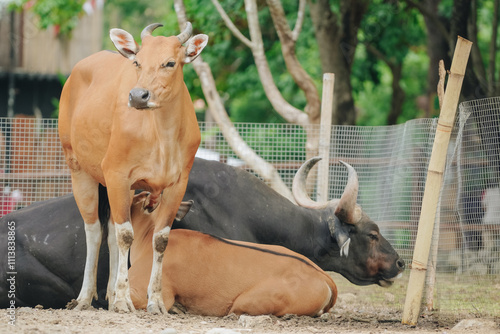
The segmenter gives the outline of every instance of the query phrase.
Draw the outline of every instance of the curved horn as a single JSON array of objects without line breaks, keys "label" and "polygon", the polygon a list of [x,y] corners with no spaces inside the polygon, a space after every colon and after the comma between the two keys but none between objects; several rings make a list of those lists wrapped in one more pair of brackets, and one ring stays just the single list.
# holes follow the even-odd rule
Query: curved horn
[{"label": "curved horn", "polygon": [[142,40],[147,36],[151,36],[153,31],[157,28],[163,26],[163,24],[157,23],[153,23],[144,28],[142,32],[141,33],[141,40]]},{"label": "curved horn", "polygon": [[346,223],[352,224],[356,224],[360,220],[361,216],[361,209],[357,203],[357,199],[359,184],[358,177],[356,172],[354,168],[347,163],[339,160],[348,170],[348,179],[347,184],[341,197],[336,208],[335,215],[342,221]]},{"label": "curved horn", "polygon": [[183,32],[181,32],[177,37],[182,45],[183,44],[191,37],[193,29],[192,30],[192,25],[188,20],[186,23],[186,26]]},{"label": "curved horn", "polygon": [[324,203],[317,202],[311,199],[308,194],[306,188],[306,182],[308,174],[311,169],[322,157],[313,157],[307,161],[300,167],[295,176],[293,180],[292,187],[292,193],[298,205],[304,207],[314,209],[322,209],[326,207],[330,202],[322,202]]}]

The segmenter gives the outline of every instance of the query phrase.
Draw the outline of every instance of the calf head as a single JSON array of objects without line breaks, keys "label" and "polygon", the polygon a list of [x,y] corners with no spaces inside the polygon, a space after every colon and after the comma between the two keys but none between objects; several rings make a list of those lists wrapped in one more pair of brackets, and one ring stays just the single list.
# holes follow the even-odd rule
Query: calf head
[{"label": "calf head", "polygon": [[321,211],[321,217],[327,222],[331,237],[338,248],[328,251],[337,264],[336,270],[353,283],[359,285],[377,284],[384,287],[390,286],[395,278],[399,277],[405,266],[404,262],[390,244],[380,233],[379,227],[371,220],[356,202],[359,184],[357,174],[353,167],[346,163],[341,161],[348,170],[348,182],[340,199],[335,199],[322,203],[314,201],[308,196],[306,189],[306,179],[310,170],[321,158],[316,157],[309,160],[301,167],[295,176],[292,189],[294,197],[300,206]]},{"label": "calf head", "polygon": [[182,68],[184,64],[189,63],[196,59],[208,42],[208,35],[200,34],[192,37],[192,25],[188,21],[185,29],[180,35],[167,37],[161,36],[152,37],[152,31],[163,25],[156,23],[148,26],[141,32],[142,47],[138,45],[130,33],[121,29],[110,29],[110,37],[118,51],[125,57],[130,60],[131,66],[135,66],[138,78],[136,87],[129,92],[129,106],[137,109],[158,108],[179,94],[180,90],[184,85]]}]

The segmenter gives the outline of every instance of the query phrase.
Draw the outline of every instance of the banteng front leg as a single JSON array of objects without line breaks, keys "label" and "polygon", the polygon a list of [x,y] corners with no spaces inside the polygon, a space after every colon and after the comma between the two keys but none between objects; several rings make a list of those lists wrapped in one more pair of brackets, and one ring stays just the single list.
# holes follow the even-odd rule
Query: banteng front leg
[{"label": "banteng front leg", "polygon": [[[153,262],[150,281],[148,287],[148,303],[147,308],[148,312],[155,314],[164,313],[168,311],[165,307],[162,297],[162,285],[161,280],[162,274],[162,268],[164,253],[167,246],[172,223],[177,216],[187,184],[189,172],[180,176],[177,184],[164,191],[158,209],[153,212],[155,224],[155,231],[153,235]],[[190,205],[186,208],[189,210]]]},{"label": "banteng front leg", "polygon": [[115,223],[116,237],[118,248],[118,264],[114,295],[110,304],[110,309],[117,312],[127,312],[134,311],[135,309],[130,297],[130,288],[128,276],[128,253],[133,240],[133,230],[130,221],[127,221],[121,224]]},{"label": "banteng front leg", "polygon": [[164,254],[167,245],[171,227],[167,226],[161,230],[153,234],[153,262],[150,281],[148,288],[148,302],[147,309],[149,313],[156,314],[165,313],[169,310],[165,308],[162,295],[162,284],[161,286],[162,266]]},{"label": "banteng front leg", "polygon": [[119,257],[119,253],[115,228],[115,225],[111,219],[108,222],[108,238],[109,260],[109,277],[107,286],[106,301],[107,299],[110,305],[114,304],[115,288],[116,283]]}]

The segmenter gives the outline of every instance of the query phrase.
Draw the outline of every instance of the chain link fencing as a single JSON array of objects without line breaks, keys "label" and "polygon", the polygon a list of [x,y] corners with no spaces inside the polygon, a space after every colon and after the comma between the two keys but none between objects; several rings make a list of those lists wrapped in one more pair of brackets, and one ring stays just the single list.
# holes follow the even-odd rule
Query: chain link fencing
[{"label": "chain link fencing", "polygon": [[[473,313],[477,315],[500,315],[500,97],[462,103],[452,135],[437,218],[439,226],[436,230],[432,255],[437,271],[433,306],[443,311]],[[329,198],[340,198],[347,180],[347,172],[338,159],[351,164],[357,171],[360,183],[358,201],[371,218],[378,224],[383,234],[407,263],[411,263],[425,181],[438,119],[416,119],[400,125],[370,127],[348,126],[332,126],[329,177]],[[0,118],[0,215],[41,200],[57,197],[71,192],[71,183],[69,171],[64,160],[57,133],[57,119],[13,118]],[[256,153],[276,168],[286,185],[290,187],[295,173],[306,158],[305,146],[307,141],[306,129],[296,125],[277,124],[234,123],[237,132]],[[215,160],[252,172],[251,168],[233,152],[216,124],[201,122],[202,142],[197,157]],[[380,293],[382,302],[397,309],[403,308],[409,270],[397,286]],[[311,126],[308,132],[319,132],[319,126]],[[310,177],[315,178],[313,170]]]}]

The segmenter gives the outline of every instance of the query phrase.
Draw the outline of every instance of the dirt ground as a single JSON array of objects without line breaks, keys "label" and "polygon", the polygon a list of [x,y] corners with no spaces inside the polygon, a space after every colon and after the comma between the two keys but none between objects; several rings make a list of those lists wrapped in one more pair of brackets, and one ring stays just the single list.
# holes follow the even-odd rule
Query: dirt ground
[{"label": "dirt ground", "polygon": [[[500,333],[500,313],[491,305],[487,306],[488,312],[446,310],[442,302],[439,310],[432,313],[426,312],[422,313],[415,327],[401,324],[402,314],[407,286],[407,277],[400,279],[389,288],[374,286],[355,286],[338,274],[329,272],[337,286],[339,293],[335,307],[328,313],[318,318],[290,315],[281,317],[265,316],[253,317],[232,315],[222,318],[202,316],[181,313],[155,316],[141,310],[128,314],[119,314],[101,309],[93,309],[84,311],[43,309],[41,306],[36,308],[17,308],[15,314],[15,325],[9,324],[10,310],[0,310],[0,333],[118,333],[142,334],[143,333],[174,334],[225,334],[264,333],[268,334],[343,333],[422,333],[479,334]],[[500,283],[488,284],[488,294],[495,297],[490,299],[489,304],[497,304],[500,287]],[[473,292],[469,289],[467,294],[474,293],[476,299],[484,299],[477,290]],[[463,291],[455,286],[451,291]],[[480,305],[472,309],[481,309]]]},{"label": "dirt ground", "polygon": [[229,334],[244,333],[396,333],[406,332],[415,333],[500,333],[500,319],[471,319],[461,322],[459,318],[433,314],[422,315],[416,328],[401,324],[401,312],[388,309],[383,306],[368,306],[360,308],[349,303],[349,295],[340,295],[337,303],[331,312],[317,318],[293,316],[291,315],[282,317],[264,316],[255,317],[231,315],[223,318],[209,317],[186,314],[171,314],[155,316],[140,310],[130,314],[119,314],[100,309],[95,309],[82,311],[33,308],[16,308],[15,325],[9,324],[9,310],[1,310],[0,333],[159,333],[163,334],[182,333]]}]

